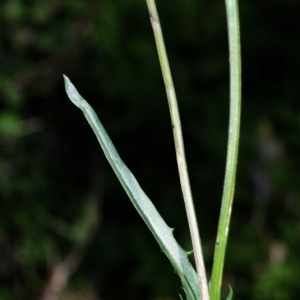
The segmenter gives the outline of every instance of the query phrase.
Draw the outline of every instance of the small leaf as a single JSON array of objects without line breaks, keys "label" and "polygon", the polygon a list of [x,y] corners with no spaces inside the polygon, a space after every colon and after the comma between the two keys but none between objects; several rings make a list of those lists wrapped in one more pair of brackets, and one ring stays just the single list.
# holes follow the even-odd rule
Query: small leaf
[{"label": "small leaf", "polygon": [[227,300],[231,300],[233,296],[233,291],[230,285],[229,284],[229,289],[230,289],[229,293],[226,299]]}]

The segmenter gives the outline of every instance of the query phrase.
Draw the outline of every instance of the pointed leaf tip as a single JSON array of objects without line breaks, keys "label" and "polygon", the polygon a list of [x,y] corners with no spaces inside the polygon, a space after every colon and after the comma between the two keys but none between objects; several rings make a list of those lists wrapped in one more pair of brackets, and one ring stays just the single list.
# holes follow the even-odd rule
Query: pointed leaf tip
[{"label": "pointed leaf tip", "polygon": [[232,300],[233,295],[233,291],[230,285],[229,284],[229,289],[230,289],[229,293],[226,299],[227,300]]},{"label": "pointed leaf tip", "polygon": [[73,103],[74,104],[78,107],[82,109],[82,103],[85,102],[85,101],[78,92],[77,90],[70,80],[66,75],[63,75],[64,79],[65,89],[67,94],[69,98]]}]

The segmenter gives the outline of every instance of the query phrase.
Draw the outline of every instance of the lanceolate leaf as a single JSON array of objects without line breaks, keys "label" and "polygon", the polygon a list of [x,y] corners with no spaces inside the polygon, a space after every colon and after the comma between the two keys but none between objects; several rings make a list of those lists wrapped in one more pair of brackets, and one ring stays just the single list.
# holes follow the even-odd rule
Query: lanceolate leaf
[{"label": "lanceolate leaf", "polygon": [[233,291],[230,285],[229,287],[230,291],[226,299],[227,300],[232,300],[233,295]]},{"label": "lanceolate leaf", "polygon": [[161,249],[167,256],[180,278],[188,300],[200,300],[200,294],[199,285],[196,273],[189,260],[187,254],[176,241],[173,235],[172,229],[167,225],[158,212],[151,201],[144,192],[131,172],[123,162],[109,137],[93,109],[80,95],[68,77],[64,76],[65,86],[67,94],[72,102],[83,111],[84,115],[92,128],[100,144],[105,155],[126,192],[135,207],[160,245]]}]

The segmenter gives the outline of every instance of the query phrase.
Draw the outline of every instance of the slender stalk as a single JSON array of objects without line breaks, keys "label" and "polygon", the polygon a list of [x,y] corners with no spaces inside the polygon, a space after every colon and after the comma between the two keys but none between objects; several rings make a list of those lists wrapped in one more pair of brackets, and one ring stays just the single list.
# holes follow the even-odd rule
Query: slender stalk
[{"label": "slender stalk", "polygon": [[189,225],[194,253],[200,288],[201,300],[209,300],[209,295],[201,244],[197,221],[191,191],[187,169],[181,125],[175,91],[172,78],[167,56],[160,24],[159,18],[154,0],[146,0],[149,12],[151,23],[153,30],[156,44],[164,81],[167,95],[174,137],[176,154],[182,191]]},{"label": "slender stalk", "polygon": [[238,8],[238,0],[225,0],[226,2],[227,19],[229,39],[230,69],[230,112],[229,131],[227,153],[226,168],[221,210],[215,249],[214,261],[210,286],[210,294],[211,300],[220,300],[224,261],[228,236],[230,221],[233,200],[235,184],[238,150],[240,125],[241,95],[241,66],[240,43],[239,21]]}]

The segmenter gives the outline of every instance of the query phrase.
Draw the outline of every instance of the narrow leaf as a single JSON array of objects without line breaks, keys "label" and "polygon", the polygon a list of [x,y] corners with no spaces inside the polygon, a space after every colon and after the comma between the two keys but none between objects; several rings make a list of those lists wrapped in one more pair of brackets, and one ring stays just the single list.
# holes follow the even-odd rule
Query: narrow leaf
[{"label": "narrow leaf", "polygon": [[70,99],[77,107],[81,109],[94,132],[99,142],[106,157],[123,187],[137,211],[141,216],[156,239],[162,250],[167,256],[181,280],[184,290],[186,294],[187,300],[200,300],[199,285],[196,273],[189,260],[187,254],[176,241],[173,235],[172,230],[164,221],[150,200],[141,188],[134,176],[121,159],[118,153],[104,128],[93,109],[80,95],[69,79],[64,74],[65,88]]},{"label": "narrow leaf", "polygon": [[230,285],[229,286],[230,291],[226,299],[227,300],[232,300],[233,295],[233,291]]}]

